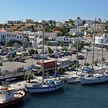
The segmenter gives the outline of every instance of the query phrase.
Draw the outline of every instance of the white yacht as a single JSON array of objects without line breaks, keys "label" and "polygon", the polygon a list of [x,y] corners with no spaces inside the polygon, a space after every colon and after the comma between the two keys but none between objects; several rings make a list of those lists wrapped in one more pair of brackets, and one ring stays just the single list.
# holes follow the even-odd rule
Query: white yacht
[{"label": "white yacht", "polygon": [[67,83],[79,83],[80,81],[80,77],[77,75],[72,75],[74,76],[70,77],[67,79]]},{"label": "white yacht", "polygon": [[96,84],[103,83],[108,81],[108,76],[107,76],[103,74],[94,74],[93,76],[89,76],[81,79],[81,84]]}]

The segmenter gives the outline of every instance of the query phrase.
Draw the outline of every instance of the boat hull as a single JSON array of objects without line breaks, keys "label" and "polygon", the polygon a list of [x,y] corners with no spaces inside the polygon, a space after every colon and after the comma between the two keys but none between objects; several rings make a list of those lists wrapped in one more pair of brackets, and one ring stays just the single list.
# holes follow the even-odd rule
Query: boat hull
[{"label": "boat hull", "polygon": [[69,79],[68,78],[67,83],[71,84],[72,83],[80,83],[80,79]]},{"label": "boat hull", "polygon": [[81,82],[82,85],[93,84],[98,84],[106,82],[108,82],[108,78],[104,79],[98,79],[100,78],[94,80],[82,79]]},{"label": "boat hull", "polygon": [[22,98],[19,98],[15,99],[15,100],[4,103],[1,104],[0,102],[0,108],[8,108],[16,104],[21,101],[22,101]]},{"label": "boat hull", "polygon": [[31,87],[27,87],[27,90],[31,93],[45,93],[55,91],[63,87],[64,85],[64,83],[61,83],[61,84],[53,86],[54,87],[46,87],[42,88],[38,87],[40,88],[35,87],[37,88],[33,87],[35,88]]}]

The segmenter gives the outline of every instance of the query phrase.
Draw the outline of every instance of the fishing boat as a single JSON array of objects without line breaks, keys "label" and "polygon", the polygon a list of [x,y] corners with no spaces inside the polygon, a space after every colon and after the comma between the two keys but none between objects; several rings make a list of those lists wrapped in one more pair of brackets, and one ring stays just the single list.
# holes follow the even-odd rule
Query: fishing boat
[{"label": "fishing boat", "polygon": [[51,92],[59,89],[63,87],[64,85],[64,81],[60,80],[61,79],[57,80],[53,80],[53,79],[48,80],[44,80],[44,26],[43,29],[43,42],[42,55],[42,80],[41,84],[37,84],[36,82],[32,83],[32,82],[27,83],[26,87],[29,92],[32,93],[42,93]]},{"label": "fishing boat", "polygon": [[10,88],[6,86],[2,86],[0,90],[0,108],[9,108],[11,106],[16,104],[22,100],[25,95],[25,92],[22,90],[17,90]]}]

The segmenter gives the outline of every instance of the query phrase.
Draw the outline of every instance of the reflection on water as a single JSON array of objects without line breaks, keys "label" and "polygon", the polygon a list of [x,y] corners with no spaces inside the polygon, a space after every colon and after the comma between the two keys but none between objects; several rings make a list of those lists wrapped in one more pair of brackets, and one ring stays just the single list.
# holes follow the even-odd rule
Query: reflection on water
[{"label": "reflection on water", "polygon": [[14,108],[107,108],[108,106],[108,83],[104,83],[106,84],[93,85],[89,85],[83,86],[79,84],[65,84],[65,86],[64,88],[57,91],[43,94],[27,94],[24,98],[23,102],[18,105],[19,106]]}]

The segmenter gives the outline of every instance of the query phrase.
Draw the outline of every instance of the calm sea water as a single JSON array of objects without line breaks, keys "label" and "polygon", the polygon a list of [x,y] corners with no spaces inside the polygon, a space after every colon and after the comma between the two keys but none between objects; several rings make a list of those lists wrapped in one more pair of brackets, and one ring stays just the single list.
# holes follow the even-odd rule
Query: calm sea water
[{"label": "calm sea water", "polygon": [[17,108],[108,108],[108,83],[104,83],[106,84],[95,85],[83,86],[79,84],[65,84],[64,88],[52,93],[42,94],[34,94],[36,95],[27,94],[24,98],[23,102],[18,105]]}]

